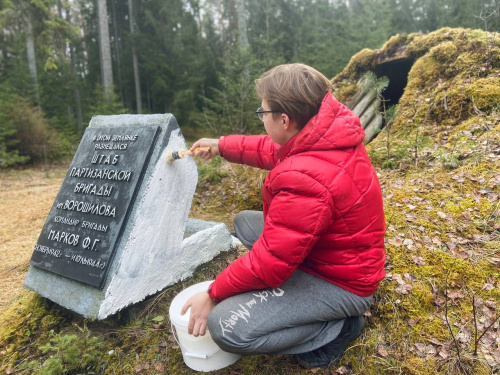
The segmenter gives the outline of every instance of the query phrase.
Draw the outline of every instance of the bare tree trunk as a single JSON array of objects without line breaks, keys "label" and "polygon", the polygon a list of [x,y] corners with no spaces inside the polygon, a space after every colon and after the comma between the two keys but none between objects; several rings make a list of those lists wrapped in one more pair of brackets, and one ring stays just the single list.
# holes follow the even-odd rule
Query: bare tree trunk
[{"label": "bare tree trunk", "polygon": [[115,5],[115,1],[111,0],[112,8],[113,26],[115,50],[115,58],[117,71],[117,75],[118,83],[117,85],[120,90],[120,97],[123,103],[125,101],[125,96],[124,89],[122,84],[121,63],[121,50],[120,41],[121,39],[118,32],[117,21],[117,11]]},{"label": "bare tree trunk", "polygon": [[[76,111],[77,121],[77,128],[80,133],[83,129],[82,110],[80,93],[77,82],[78,78],[76,70],[76,66],[75,49],[71,42],[69,44],[70,61],[71,69],[71,73],[75,82],[73,89],[74,93]],[[71,18],[70,5],[66,9],[66,20],[69,24],[73,24]],[[74,16],[74,20],[76,19]]]},{"label": "bare tree trunk", "polygon": [[[82,131],[83,129],[82,110],[80,92],[77,84],[75,82],[74,88],[75,104],[76,108],[77,122],[77,127],[78,131]],[[75,58],[74,47],[70,46],[71,69],[74,79],[77,79],[76,65]]]},{"label": "bare tree trunk", "polygon": [[146,88],[147,98],[146,98],[148,106],[148,111],[151,112],[152,112],[151,94],[150,91],[150,83],[148,77],[146,80]]},{"label": "bare tree trunk", "polygon": [[[83,129],[83,125],[82,112],[81,100],[79,88],[75,85],[74,91],[76,108],[77,120],[77,128],[80,133]],[[74,67],[74,63],[72,63],[72,70]],[[72,57],[74,54],[72,50],[72,52]]]},{"label": "bare tree trunk", "polygon": [[226,38],[225,29],[223,21],[223,17],[222,0],[218,0],[217,7],[217,12],[219,16],[219,20],[218,24],[222,42],[225,43],[227,42]]},{"label": "bare tree trunk", "polygon": [[198,4],[198,18],[199,34],[200,38],[203,38],[203,26],[202,15],[201,8]]},{"label": "bare tree trunk", "polygon": [[270,22],[269,18],[270,10],[269,2],[266,0],[265,8],[265,12],[266,22],[265,20],[266,28],[266,67],[269,68],[271,64],[270,62],[271,58],[270,37]]},{"label": "bare tree trunk", "polygon": [[248,45],[247,29],[246,20],[245,9],[244,4],[244,0],[236,0],[236,5],[238,24],[239,40],[241,48],[245,49]]},{"label": "bare tree trunk", "polygon": [[99,32],[99,39],[101,63],[102,85],[106,100],[111,100],[113,92],[113,85],[112,64],[110,44],[109,31],[108,18],[107,13],[106,0],[97,0]]},{"label": "bare tree trunk", "polygon": [[129,10],[130,29],[131,33],[132,41],[132,57],[133,63],[134,77],[136,97],[137,113],[140,114],[142,113],[142,107],[141,88],[140,79],[138,57],[135,48],[135,44],[133,38],[135,31],[135,24],[133,14],[133,7],[132,0],[128,0]]},{"label": "bare tree trunk", "polygon": [[40,105],[40,98],[38,82],[36,62],[35,48],[33,31],[32,24],[31,13],[26,18],[26,24],[27,28],[26,32],[26,36],[27,54],[29,71],[31,78],[33,86],[34,86],[37,104]]},{"label": "bare tree trunk", "polygon": [[59,18],[63,19],[62,14],[62,5],[61,0],[57,0],[57,4],[56,2],[58,14]]}]

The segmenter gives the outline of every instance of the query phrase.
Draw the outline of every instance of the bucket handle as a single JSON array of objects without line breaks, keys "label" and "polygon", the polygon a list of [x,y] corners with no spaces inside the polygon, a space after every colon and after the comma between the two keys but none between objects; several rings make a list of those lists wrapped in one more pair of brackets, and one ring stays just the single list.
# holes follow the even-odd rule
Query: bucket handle
[{"label": "bucket handle", "polygon": [[216,354],[222,349],[218,349],[213,353],[209,355],[207,354],[201,354],[193,353],[186,351],[184,347],[180,344],[180,342],[177,337],[176,332],[175,326],[174,326],[171,321],[171,330],[173,334],[175,340],[178,345],[181,349],[184,356],[189,357],[203,359],[207,359],[212,357]]}]

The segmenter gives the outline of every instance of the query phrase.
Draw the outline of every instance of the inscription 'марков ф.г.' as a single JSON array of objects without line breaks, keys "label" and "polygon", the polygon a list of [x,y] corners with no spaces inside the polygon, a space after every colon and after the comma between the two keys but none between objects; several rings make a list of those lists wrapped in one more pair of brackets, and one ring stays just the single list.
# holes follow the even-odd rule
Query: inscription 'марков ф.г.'
[{"label": "inscription '\u043c\u0430\u0440\u043a\u043e\u0432 \u0444.\u0433.'", "polygon": [[31,259],[32,265],[102,289],[108,268],[111,262],[140,185],[159,131],[159,127],[124,127],[107,128],[87,128],[40,235]]}]

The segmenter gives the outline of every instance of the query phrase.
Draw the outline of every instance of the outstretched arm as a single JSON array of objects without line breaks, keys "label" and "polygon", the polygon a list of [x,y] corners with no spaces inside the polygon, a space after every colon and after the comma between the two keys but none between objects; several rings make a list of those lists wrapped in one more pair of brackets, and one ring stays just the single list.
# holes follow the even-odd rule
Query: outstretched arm
[{"label": "outstretched arm", "polygon": [[[219,154],[219,140],[217,139],[202,138],[194,143],[190,150],[193,154],[193,156],[200,157],[206,160],[212,159]],[[203,149],[197,149],[201,147],[209,147],[209,150]]]},{"label": "outstretched arm", "polygon": [[[275,151],[280,146],[276,144],[267,136],[263,135],[243,136],[245,135],[230,135],[228,136],[223,136],[218,139],[203,138],[195,142],[190,150],[193,156],[200,157],[207,160],[219,155],[229,161],[235,163],[243,164],[263,169],[270,170],[276,165]],[[195,150],[200,147],[210,147],[210,151],[202,150]]]}]

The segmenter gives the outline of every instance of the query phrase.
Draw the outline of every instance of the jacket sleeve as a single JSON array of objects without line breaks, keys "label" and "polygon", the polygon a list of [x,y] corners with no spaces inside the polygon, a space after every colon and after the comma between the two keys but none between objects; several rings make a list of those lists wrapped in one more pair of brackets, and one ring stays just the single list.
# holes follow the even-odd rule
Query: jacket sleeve
[{"label": "jacket sleeve", "polygon": [[275,152],[279,145],[275,144],[268,136],[264,135],[245,136],[241,135],[230,135],[228,136],[223,136],[219,138],[219,152],[222,157],[231,162],[243,164],[268,170],[272,169],[276,164]]},{"label": "jacket sleeve", "polygon": [[210,296],[214,301],[221,301],[233,295],[251,290],[267,288],[277,288],[287,280],[304,260],[317,241],[320,234],[324,233],[330,225],[333,215],[333,201],[331,195],[323,185],[304,173],[297,171],[288,171],[280,174],[271,181],[270,187],[275,195],[270,206],[265,221],[263,233],[255,243],[251,251],[239,258],[226,268],[216,279],[211,287]]}]

